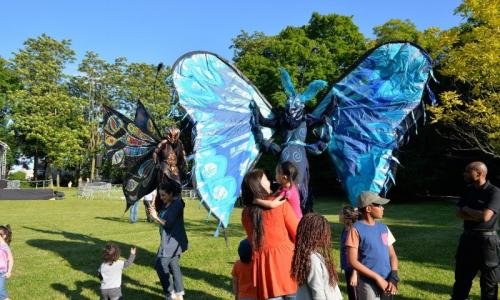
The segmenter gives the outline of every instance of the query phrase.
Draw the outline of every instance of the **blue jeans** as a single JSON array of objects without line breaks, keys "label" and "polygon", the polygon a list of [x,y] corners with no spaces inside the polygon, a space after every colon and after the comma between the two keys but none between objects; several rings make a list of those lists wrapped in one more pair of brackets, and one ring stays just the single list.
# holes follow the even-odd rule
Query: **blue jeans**
[{"label": "blue jeans", "polygon": [[6,283],[7,279],[3,276],[5,276],[5,272],[0,272],[0,300],[2,300],[8,298],[8,296],[6,288]]},{"label": "blue jeans", "polygon": [[[159,278],[162,285],[163,290],[167,299],[171,299],[171,294],[174,289],[176,293],[184,294],[184,289],[182,275],[179,263],[180,256],[176,256],[172,257],[156,257],[155,268]],[[172,287],[170,280],[170,274],[172,275],[173,283],[174,287]]]},{"label": "blue jeans", "polygon": [[130,208],[130,212],[129,219],[131,223],[135,223],[137,222],[138,214],[138,210],[139,202],[141,201],[136,201]]},{"label": "blue jeans", "polygon": [[296,294],[292,294],[290,295],[285,295],[278,297],[272,298],[268,298],[268,300],[295,300],[296,298]]}]

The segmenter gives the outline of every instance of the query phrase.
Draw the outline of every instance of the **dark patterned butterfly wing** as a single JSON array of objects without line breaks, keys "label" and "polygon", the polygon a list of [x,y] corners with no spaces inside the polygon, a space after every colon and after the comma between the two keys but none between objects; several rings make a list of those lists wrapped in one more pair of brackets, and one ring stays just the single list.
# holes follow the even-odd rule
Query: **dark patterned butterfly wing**
[{"label": "dark patterned butterfly wing", "polygon": [[158,168],[153,159],[152,155],[156,146],[160,142],[157,138],[151,135],[155,133],[155,127],[141,103],[136,114],[136,119],[143,120],[137,124],[119,112],[107,106],[103,106],[104,115],[103,118],[103,135],[104,144],[107,150],[106,155],[111,161],[113,166],[127,169],[123,185],[123,190],[127,204],[127,209],[142,197],[150,192],[158,186]]}]

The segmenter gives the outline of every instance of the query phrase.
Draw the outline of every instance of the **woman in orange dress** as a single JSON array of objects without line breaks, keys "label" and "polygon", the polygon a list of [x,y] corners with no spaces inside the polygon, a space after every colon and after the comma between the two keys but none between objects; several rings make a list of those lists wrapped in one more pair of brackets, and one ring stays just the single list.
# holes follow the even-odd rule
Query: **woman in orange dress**
[{"label": "woman in orange dress", "polygon": [[283,205],[270,209],[265,209],[254,204],[255,199],[267,199],[271,197],[270,183],[263,171],[257,168],[246,175],[242,184],[242,196],[245,207],[242,214],[242,223],[253,248],[253,283],[257,290],[257,300],[272,299],[295,299],[295,294],[297,290],[297,284],[291,275],[291,267],[298,220],[291,206],[287,201],[283,201]]}]

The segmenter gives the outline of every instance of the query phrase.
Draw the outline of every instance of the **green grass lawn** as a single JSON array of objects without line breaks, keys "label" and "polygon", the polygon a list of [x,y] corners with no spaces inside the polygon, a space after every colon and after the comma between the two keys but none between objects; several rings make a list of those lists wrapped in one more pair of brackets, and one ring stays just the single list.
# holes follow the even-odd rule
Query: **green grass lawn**
[{"label": "green grass lawn", "polygon": [[[99,294],[99,281],[96,276],[96,271],[100,264],[100,251],[106,242],[113,241],[120,245],[124,259],[128,256],[129,248],[136,245],[138,251],[136,263],[124,271],[122,290],[126,299],[163,299],[160,285],[152,265],[159,242],[158,226],[145,221],[145,213],[141,204],[138,224],[129,224],[127,215],[123,216],[124,200],[85,200],[76,198],[76,189],[65,190],[66,196],[65,200],[45,201],[0,201],[0,224],[10,223],[13,228],[13,241],[11,245],[15,260],[13,275],[8,284],[8,290],[12,299],[97,299]],[[392,203],[386,208],[384,222],[389,225],[397,240],[395,247],[400,263],[400,293],[397,299],[449,299],[453,278],[454,254],[462,224],[454,217],[454,206],[452,202],[427,203],[402,204]],[[239,240],[245,237],[240,223],[241,209],[235,209],[227,233],[229,247],[222,238],[212,237],[217,223],[211,218],[207,219],[206,210],[195,200],[187,200],[185,214],[190,249],[180,259],[186,290],[186,299],[232,299],[230,274],[233,262],[237,259],[237,248]],[[327,217],[334,225],[334,253],[338,264],[339,235],[340,229],[337,214],[344,199],[323,199],[316,204],[316,210]],[[471,295],[472,299],[479,299],[479,283],[476,279]],[[341,288],[345,293],[345,285],[342,281]]]}]

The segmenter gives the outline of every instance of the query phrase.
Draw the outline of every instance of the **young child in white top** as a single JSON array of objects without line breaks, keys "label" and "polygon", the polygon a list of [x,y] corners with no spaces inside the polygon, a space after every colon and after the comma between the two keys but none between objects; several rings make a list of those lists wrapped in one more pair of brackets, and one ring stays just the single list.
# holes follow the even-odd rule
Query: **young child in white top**
[{"label": "young child in white top", "polygon": [[98,270],[99,276],[101,280],[101,285],[100,289],[101,293],[101,300],[119,300],[122,296],[121,289],[122,271],[134,262],[136,254],[136,247],[131,248],[129,257],[127,261],[119,260],[120,256],[120,249],[116,244],[108,243],[104,248],[102,252],[103,263],[101,265]]}]

